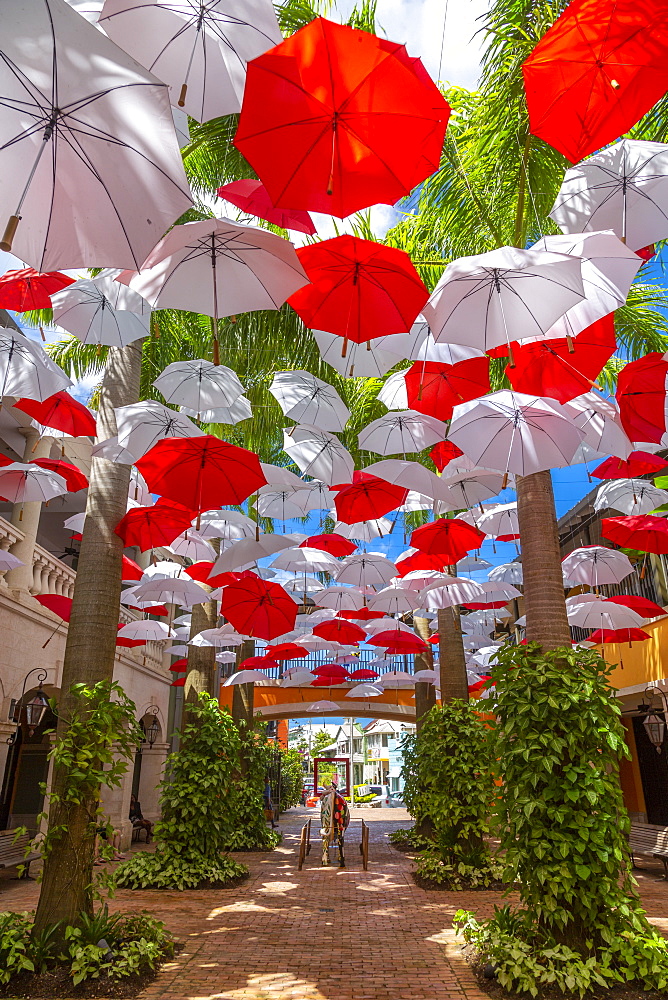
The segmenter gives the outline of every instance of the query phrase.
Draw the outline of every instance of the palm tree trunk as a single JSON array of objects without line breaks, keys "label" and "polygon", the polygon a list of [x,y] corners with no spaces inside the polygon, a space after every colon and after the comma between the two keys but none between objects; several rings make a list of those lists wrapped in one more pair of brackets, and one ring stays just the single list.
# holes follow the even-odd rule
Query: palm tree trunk
[{"label": "palm tree trunk", "polygon": [[427,648],[424,652],[416,653],[414,658],[415,662],[415,670],[428,669],[433,669],[433,650],[429,641],[431,634],[429,620],[425,618],[413,616],[413,624],[415,633],[427,644]]},{"label": "palm tree trunk", "polygon": [[462,635],[458,613],[455,608],[446,608],[438,611],[439,657],[441,696],[441,704],[445,705],[455,699],[461,699],[468,702],[468,683],[466,669],[466,661]]},{"label": "palm tree trunk", "polygon": [[521,540],[527,640],[537,642],[547,651],[563,647],[570,647],[571,637],[566,611],[557,523],[551,477],[549,470],[516,479],[518,515]]},{"label": "palm tree trunk", "polygon": [[[131,467],[95,458],[92,462],[84,527],[67,638],[58,711],[57,739],[66,735],[69,715],[78,707],[78,700],[71,688],[76,683],[94,684],[112,679],[114,670],[122,570],[123,541],[113,530],[126,512]],[[68,768],[57,765],[54,769],[52,788],[54,794],[49,811],[49,829],[64,831],[54,841],[45,861],[35,925],[38,931],[62,921],[61,927],[76,923],[81,912],[92,913],[92,866],[99,792],[79,803],[60,802],[67,786]],[[97,423],[98,438],[102,440],[117,434],[113,408],[137,402],[139,398],[142,344],[136,341],[126,348],[110,350],[101,391]]]},{"label": "palm tree trunk", "polygon": [[[184,693],[184,712],[187,716],[188,706],[197,702],[200,693],[207,693],[214,697],[218,696],[215,686],[216,674],[216,647],[210,646],[190,646],[188,654],[188,670]],[[201,632],[207,629],[216,628],[218,619],[218,610],[216,601],[193,605],[191,622],[190,635],[191,640]]]}]

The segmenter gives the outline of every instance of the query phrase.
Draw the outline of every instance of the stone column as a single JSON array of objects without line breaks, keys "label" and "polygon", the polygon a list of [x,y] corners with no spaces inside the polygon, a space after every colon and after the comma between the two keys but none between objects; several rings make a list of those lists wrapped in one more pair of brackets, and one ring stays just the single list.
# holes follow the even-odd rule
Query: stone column
[{"label": "stone column", "polygon": [[[10,522],[24,533],[24,538],[13,545],[11,552],[25,564],[16,568],[6,575],[7,584],[11,588],[29,593],[33,585],[33,561],[42,505],[39,501],[20,504],[14,504]],[[25,438],[26,442],[22,461],[27,464],[38,458],[49,457],[52,441],[50,437],[40,438],[37,428],[20,428],[20,432]]]}]

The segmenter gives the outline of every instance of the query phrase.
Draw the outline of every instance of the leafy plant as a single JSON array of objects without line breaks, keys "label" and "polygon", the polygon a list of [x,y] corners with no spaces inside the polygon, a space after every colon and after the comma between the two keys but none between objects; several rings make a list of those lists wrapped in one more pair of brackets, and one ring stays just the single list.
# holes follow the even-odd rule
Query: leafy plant
[{"label": "leafy plant", "polygon": [[0,984],[5,985],[18,973],[26,971],[34,972],[34,966],[30,953],[30,935],[31,919],[28,913],[18,913],[6,912],[0,914]]},{"label": "leafy plant", "polygon": [[282,812],[300,803],[304,777],[303,762],[303,755],[295,748],[281,748],[281,786],[280,811]]},{"label": "leafy plant", "polygon": [[388,837],[390,842],[404,850],[409,849],[419,850],[433,848],[433,841],[419,833],[415,827],[407,829],[398,829],[391,831]]},{"label": "leafy plant", "polygon": [[646,988],[665,989],[668,984],[668,943],[652,929],[640,904],[630,870],[627,836],[629,824],[619,783],[619,760],[628,755],[618,705],[608,680],[612,668],[593,651],[567,648],[545,653],[536,643],[500,649],[491,674],[496,687],[496,731],[494,769],[500,782],[496,805],[496,820],[504,861],[503,881],[518,882],[522,909],[499,909],[491,921],[480,923],[469,913],[458,918],[466,940],[475,946],[479,959],[496,965],[498,980],[505,988],[537,995],[541,984],[554,983],[565,992],[583,994],[594,985],[637,980]]},{"label": "leafy plant", "polygon": [[486,865],[479,862],[475,865],[466,864],[462,862],[450,863],[444,862],[437,851],[433,849],[423,851],[417,858],[416,871],[416,877],[452,891],[484,889],[497,886],[503,874],[503,864],[488,856]]},{"label": "leafy plant", "polygon": [[199,858],[190,854],[182,855],[157,850],[153,853],[137,852],[129,862],[119,867],[116,876],[117,885],[132,889],[154,888],[159,889],[173,888],[180,891],[197,888],[208,885],[223,885],[248,874],[248,869],[230,858],[222,856],[213,859]]},{"label": "leafy plant", "polygon": [[238,732],[239,745],[238,760],[230,790],[227,805],[229,812],[223,843],[225,850],[268,850],[276,846],[280,840],[280,834],[266,826],[263,795],[266,775],[274,748],[266,740],[264,732],[242,725]]}]

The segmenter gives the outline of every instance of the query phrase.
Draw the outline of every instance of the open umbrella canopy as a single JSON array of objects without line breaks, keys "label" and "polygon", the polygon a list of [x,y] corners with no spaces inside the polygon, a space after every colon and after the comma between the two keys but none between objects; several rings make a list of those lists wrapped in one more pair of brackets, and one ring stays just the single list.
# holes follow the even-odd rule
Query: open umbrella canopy
[{"label": "open umbrella canopy", "polygon": [[405,653],[421,652],[428,648],[426,643],[415,634],[408,632],[393,630],[388,630],[379,633],[367,639],[367,643],[372,646],[387,647],[398,652]]},{"label": "open umbrella canopy", "polygon": [[20,399],[14,404],[16,408],[22,410],[43,426],[61,431],[73,437],[90,435],[95,437],[96,431],[96,421],[90,410],[65,391],[60,391],[41,402],[28,398]]},{"label": "open umbrella canopy", "polygon": [[106,0],[100,16],[100,26],[122,48],[169,86],[171,103],[183,107],[190,116],[201,122],[240,111],[245,83],[246,63],[280,41],[281,35],[270,0],[212,0],[202,5],[164,0]]},{"label": "open umbrella canopy", "polygon": [[43,468],[33,463],[22,463],[16,462],[0,467],[0,495],[3,499],[16,504],[34,501],[46,502],[67,492],[67,484],[64,478],[48,469]]},{"label": "open umbrella canopy", "polygon": [[438,168],[450,109],[418,59],[410,58],[403,46],[318,17],[250,65],[235,143],[265,184],[273,205],[321,212],[343,218],[356,211],[380,203],[393,204]]},{"label": "open umbrella canopy", "polygon": [[195,411],[195,415],[201,415],[202,411],[222,406],[227,407],[232,405],[245,390],[234,371],[223,365],[215,365],[203,358],[189,361],[179,361],[169,364],[152,384],[160,391],[167,403],[184,405]]},{"label": "open umbrella canopy", "polygon": [[605,482],[598,488],[594,502],[594,510],[599,511],[611,508],[626,514],[646,514],[658,507],[668,502],[668,491],[656,487],[646,480],[636,479],[623,479]]},{"label": "open umbrella canopy", "polygon": [[355,551],[357,545],[335,532],[323,534],[310,536],[301,543],[299,547],[306,547],[319,549],[332,555],[338,558],[349,555]]},{"label": "open umbrella canopy", "polygon": [[39,345],[29,340],[21,333],[8,329],[0,329],[0,397],[7,395],[18,397],[26,397],[33,400],[43,401],[72,384],[71,380],[49,357]]},{"label": "open umbrella canopy", "polygon": [[411,545],[428,555],[435,555],[441,557],[450,565],[454,565],[471,550],[479,548],[486,535],[481,531],[458,518],[437,518],[436,521],[426,524],[416,529],[411,536]]},{"label": "open umbrella canopy", "polygon": [[614,595],[607,598],[610,601],[630,608],[645,618],[654,618],[666,615],[666,610],[654,602],[646,598],[633,595]]},{"label": "open umbrella canopy", "polygon": [[366,467],[363,471],[368,474],[379,477],[389,483],[417,492],[423,497],[431,499],[445,499],[448,494],[448,484],[430,470],[418,462],[398,459],[385,459]]},{"label": "open umbrella canopy", "polygon": [[420,607],[420,602],[416,595],[409,590],[392,586],[388,586],[369,598],[369,607],[373,610],[382,611],[388,614],[403,614],[411,612]]},{"label": "open umbrella canopy", "polygon": [[545,335],[560,316],[584,298],[580,258],[541,251],[503,247],[475,256],[458,258],[448,265],[423,310],[435,340],[468,346],[486,351],[490,348],[531,337]]},{"label": "open umbrella canopy", "polygon": [[68,492],[77,492],[88,487],[88,480],[84,474],[74,465],[61,459],[38,458],[33,460],[32,464],[40,466],[53,472],[60,476],[65,480]]},{"label": "open umbrella canopy", "polygon": [[407,406],[413,410],[445,420],[451,418],[453,407],[457,404],[483,395],[490,390],[489,373],[489,358],[484,356],[467,359],[451,365],[434,362],[416,361],[404,375],[407,397]]},{"label": "open umbrella canopy", "polygon": [[649,474],[655,474],[668,467],[668,460],[657,455],[641,451],[632,451],[626,460],[621,459],[613,456],[607,459],[590,472],[591,476],[601,479],[614,479],[638,477]]},{"label": "open umbrella canopy", "polygon": [[563,405],[563,410],[570,418],[575,428],[581,431],[584,439],[576,454],[585,461],[587,454],[587,447],[599,455],[608,453],[625,458],[632,451],[632,445],[622,426],[618,409],[612,400],[602,398],[593,392],[588,392],[572,399]]},{"label": "open umbrella canopy", "polygon": [[640,5],[634,0],[618,0],[609,6],[594,0],[573,0],[540,40],[522,67],[525,85],[531,132],[558,150],[574,163],[604,146],[629,130],[665,94],[667,83],[665,55],[668,46],[668,14],[663,0],[650,0]]},{"label": "open umbrella canopy", "polygon": [[14,253],[40,271],[91,266],[138,267],[159,238],[192,204],[174,128],[166,87],[66,4],[50,0],[28,0],[7,10],[3,25],[0,89],[4,99],[0,134],[0,209],[8,225],[1,249],[10,250],[14,231]]},{"label": "open umbrella canopy", "polygon": [[132,622],[123,625],[118,631],[118,636],[123,639],[146,642],[151,641],[164,641],[174,636],[174,631],[169,626],[164,623],[146,619]]},{"label": "open umbrella canopy", "polygon": [[162,440],[137,462],[137,467],[146,480],[151,491],[187,506],[192,510],[205,510],[228,504],[239,504],[266,482],[256,454],[228,443],[210,434],[193,438],[170,438]]},{"label": "open umbrella canopy", "polygon": [[289,302],[307,326],[332,333],[358,344],[378,336],[401,333],[409,329],[428,297],[428,292],[406,252],[351,235],[345,234],[329,240],[304,246],[296,252],[310,282],[290,297]]},{"label": "open umbrella canopy", "polygon": [[462,450],[451,441],[440,441],[429,451],[429,456],[434,463],[439,472],[443,472],[446,467],[452,462],[463,455]]},{"label": "open umbrella canopy", "polygon": [[168,604],[175,604],[185,607],[189,607],[195,604],[205,603],[210,600],[210,594],[192,580],[185,578],[173,578],[171,579],[156,579],[140,584],[134,591],[134,598],[143,601],[150,600]]},{"label": "open umbrella canopy", "polygon": [[619,583],[633,572],[633,566],[625,554],[616,550],[600,546],[585,546],[574,550],[562,560],[562,568],[564,579],[573,584],[585,584],[589,586],[597,587],[603,584],[612,584]]},{"label": "open umbrella canopy", "polygon": [[330,587],[321,590],[313,594],[313,601],[318,607],[331,609],[338,613],[344,611],[358,611],[364,607],[364,597],[360,590],[354,587]]},{"label": "open umbrella canopy", "polygon": [[51,295],[68,285],[72,284],[75,279],[58,271],[50,272],[39,272],[30,267],[19,270],[8,270],[0,278],[0,308],[8,309],[18,312],[31,310],[51,308]]},{"label": "open umbrella canopy", "polygon": [[446,429],[445,424],[434,417],[410,409],[405,411],[391,412],[371,422],[358,436],[359,447],[383,455],[417,453],[445,438]]},{"label": "open umbrella canopy", "polygon": [[243,211],[260,218],[284,229],[301,232],[309,235],[316,234],[316,228],[308,212],[296,209],[276,208],[271,200],[265,187],[260,180],[246,178],[223,185],[216,190],[219,197],[228,201]]},{"label": "open umbrella canopy", "polygon": [[[53,316],[54,323],[74,336],[84,344],[96,344],[122,348],[135,341],[147,337],[150,332],[150,309],[139,294],[108,277],[95,279],[82,279],[55,293],[52,298]],[[108,294],[113,294],[113,301]]]},{"label": "open umbrella canopy", "polygon": [[663,239],[668,235],[668,144],[622,139],[567,171],[550,215],[564,232],[576,234],[594,231],[611,230],[624,241],[632,251]]},{"label": "open umbrella canopy", "polygon": [[349,341],[345,355],[342,356],[341,338],[336,334],[321,330],[311,330],[323,361],[329,365],[346,378],[370,376],[379,377],[385,374],[402,359],[401,336],[396,334],[373,338],[364,344],[357,344]]},{"label": "open umbrella canopy", "polygon": [[610,643],[624,643],[641,642],[650,638],[650,634],[639,628],[622,628],[614,629],[600,628],[592,632],[588,638],[588,642],[605,644]]},{"label": "open umbrella canopy", "polygon": [[215,562],[213,572],[217,574],[228,573],[243,568],[250,568],[260,559],[286,548],[293,548],[298,541],[294,536],[274,535],[260,533],[259,537],[246,538],[234,543],[225,549]]},{"label": "open umbrella canopy", "polygon": [[347,524],[354,524],[360,521],[378,518],[404,503],[408,494],[408,488],[393,485],[378,477],[362,471],[354,471],[352,485],[346,486],[337,493],[335,503],[337,518]]},{"label": "open umbrella canopy", "polygon": [[271,646],[267,646],[265,655],[274,660],[281,661],[303,658],[308,656],[308,650],[304,647],[292,642],[284,642]]},{"label": "open umbrella canopy", "polygon": [[334,573],[338,570],[340,565],[334,557],[328,553],[319,549],[298,546],[281,553],[275,558],[272,564],[272,568],[294,572],[305,572],[312,573],[317,572]]},{"label": "open umbrella canopy", "polygon": [[366,635],[365,631],[357,625],[349,621],[334,618],[327,621],[325,621],[313,627],[313,634],[321,638],[334,641],[345,645],[354,644],[364,640]]},{"label": "open umbrella canopy", "polygon": [[668,554],[668,519],[654,515],[635,515],[612,518],[603,518],[601,522],[601,535],[623,548],[629,548],[656,554]]},{"label": "open umbrella canopy", "polygon": [[169,544],[186,529],[190,527],[194,513],[180,505],[162,501],[151,507],[140,507],[129,510],[115,527],[115,533],[121,537],[126,547],[135,546],[144,551]]},{"label": "open umbrella canopy", "polygon": [[203,434],[199,427],[185,416],[167,407],[155,400],[145,400],[138,403],[114,408],[116,419],[118,444],[139,459],[163,438],[180,437],[196,437]]},{"label": "open umbrella canopy", "polygon": [[438,556],[421,551],[416,548],[412,547],[396,559],[396,573],[398,577],[404,577],[409,573],[417,571],[432,570],[442,572],[444,568],[448,563],[446,558],[440,555]]},{"label": "open umbrella canopy", "polygon": [[651,352],[629,363],[620,371],[617,382],[616,397],[619,406],[621,423],[628,437],[633,441],[653,442],[660,443],[668,425],[668,395],[666,386],[668,374],[668,360],[659,352]]},{"label": "open umbrella canopy", "polygon": [[483,600],[485,596],[483,585],[465,578],[447,578],[441,582],[436,582],[429,585],[421,592],[420,598],[426,608],[435,611],[478,600]]},{"label": "open umbrella canopy", "polygon": [[568,610],[568,619],[571,626],[578,626],[583,628],[602,629],[635,628],[643,625],[643,618],[631,609],[609,602],[603,598],[590,595],[595,599],[572,605]]},{"label": "open umbrella canopy", "polygon": [[519,392],[552,398],[564,403],[583,393],[588,392],[608,360],[615,353],[616,343],[613,315],[609,315],[599,320],[572,339],[567,338],[537,340],[512,346],[514,365],[508,365],[504,371],[513,389]]},{"label": "open umbrella canopy", "polygon": [[42,606],[50,610],[60,617],[63,621],[70,622],[72,603],[72,599],[63,595],[53,594],[48,593],[33,595],[35,600],[39,602]]},{"label": "open umbrella canopy", "polygon": [[361,589],[368,587],[382,587],[390,583],[396,572],[396,567],[389,559],[378,553],[363,553],[353,554],[345,558],[340,565],[335,577],[336,583],[350,584]]},{"label": "open umbrella canopy", "polygon": [[350,416],[350,412],[343,402],[338,393],[332,386],[306,371],[287,371],[276,373],[268,390],[278,402],[284,415],[299,423],[303,423],[329,431],[342,431]]},{"label": "open umbrella canopy", "polygon": [[270,640],[284,634],[294,628],[297,611],[297,604],[279,585],[254,577],[250,577],[231,584],[222,591],[221,612],[238,631],[249,636]]},{"label": "open umbrella canopy", "polygon": [[[350,453],[334,434],[308,425],[297,425],[284,431],[284,440],[283,449],[294,461],[302,473],[312,476],[329,486],[351,482],[354,469],[354,462]],[[314,488],[320,493],[328,494],[319,487]],[[322,506],[331,506],[331,502],[325,500]],[[305,507],[305,510],[320,508]]]},{"label": "open umbrella canopy", "polygon": [[488,575],[488,579],[493,582],[501,582],[510,583],[514,585],[523,585],[523,571],[522,564],[517,561],[512,563],[498,565],[489,571]]}]

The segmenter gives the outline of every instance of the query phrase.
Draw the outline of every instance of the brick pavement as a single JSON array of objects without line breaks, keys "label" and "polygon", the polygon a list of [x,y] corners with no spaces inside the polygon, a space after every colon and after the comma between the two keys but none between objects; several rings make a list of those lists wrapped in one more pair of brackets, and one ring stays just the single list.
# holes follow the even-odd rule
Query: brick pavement
[{"label": "brick pavement", "polygon": [[[165,891],[119,892],[110,909],[145,908],[162,919],[185,945],[174,961],[164,966],[153,984],[139,994],[139,1000],[485,1000],[454,941],[452,918],[458,908],[469,908],[488,916],[501,898],[499,893],[430,893],[417,888],[410,877],[411,861],[390,847],[385,837],[391,829],[410,825],[405,810],[355,810],[348,836],[346,869],[320,867],[317,837],[302,872],[297,871],[298,832],[306,815],[314,816],[316,811],[296,809],[282,817],[283,844],[273,853],[239,855],[252,874],[241,886],[220,890],[177,892]],[[648,869],[640,878],[642,896],[651,919],[668,935],[668,883],[657,880],[658,870]],[[37,884],[1,879],[0,884],[0,909],[28,909],[36,905]],[[361,817],[369,822],[371,846],[369,872],[362,871],[359,848]]]}]

